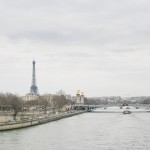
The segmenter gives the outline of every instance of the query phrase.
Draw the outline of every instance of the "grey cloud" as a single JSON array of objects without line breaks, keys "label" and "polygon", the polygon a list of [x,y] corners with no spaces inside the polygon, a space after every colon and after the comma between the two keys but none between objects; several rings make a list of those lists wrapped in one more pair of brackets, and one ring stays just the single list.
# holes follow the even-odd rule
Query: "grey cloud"
[{"label": "grey cloud", "polygon": [[[134,39],[136,43],[137,34],[135,37],[133,32],[143,21],[139,21],[138,18],[137,11],[135,14],[134,9],[138,10],[141,6],[140,4],[145,4],[139,2],[138,7],[132,6],[130,2],[111,1],[107,2],[101,1],[87,2],[89,1],[75,1],[77,2],[71,1],[66,1],[62,2],[58,1],[54,3],[53,1],[45,1],[41,3],[38,1],[40,8],[36,5],[31,7],[33,9],[13,10],[8,10],[8,19],[3,22],[7,23],[3,25],[7,27],[7,30],[3,30],[2,33],[11,38],[24,38],[38,40],[36,39],[43,40],[52,40],[52,42],[79,42],[79,41],[83,42],[91,42],[91,44],[100,43],[100,44],[118,41],[120,42],[120,40],[125,41]],[[21,0],[20,5],[16,3],[16,8],[20,7],[24,7],[23,2],[26,2]],[[146,24],[150,22],[145,18],[144,20]],[[44,8],[48,5],[49,9]],[[124,8],[129,7],[129,10]],[[53,6],[56,9],[52,9]],[[20,10],[22,12],[19,15]],[[147,13],[145,13],[141,16],[143,16]],[[30,4],[32,4],[32,0]],[[140,19],[143,20],[143,18]]]},{"label": "grey cloud", "polygon": [[[56,84],[55,86],[61,86],[56,82],[58,81],[64,85],[69,78],[78,78],[78,81],[82,86],[93,83],[100,83],[95,86],[97,92],[102,86],[109,87],[109,83],[103,81],[109,80],[112,88],[115,81],[118,85],[125,82],[130,84],[135,75],[137,76],[136,80],[137,84],[146,81],[141,76],[145,74],[149,74],[150,66],[149,55],[150,57],[150,33],[150,20],[150,1],[146,0],[128,0],[124,1],[116,0],[95,0],[91,1],[87,0],[42,0],[18,0],[0,0],[0,18],[1,22],[0,35],[0,62],[9,68],[10,63],[18,67],[15,67],[13,72],[23,69],[23,73],[19,75],[30,77],[33,56],[37,62],[37,68],[42,83],[52,82]],[[7,88],[7,85],[3,81],[2,85]],[[69,87],[74,84],[72,79]],[[51,79],[51,76],[61,80]],[[116,89],[119,91],[120,87],[116,85]],[[87,89],[91,95],[94,93]],[[45,89],[50,88],[46,84]],[[8,70],[6,68],[6,74],[8,74]],[[140,77],[143,81],[138,81]],[[3,75],[2,80],[6,79]],[[18,76],[16,72],[14,76]],[[30,65],[30,72],[28,68]],[[105,93],[109,93],[106,90]],[[127,85],[125,88],[128,89]],[[20,92],[19,89],[15,88]]]}]

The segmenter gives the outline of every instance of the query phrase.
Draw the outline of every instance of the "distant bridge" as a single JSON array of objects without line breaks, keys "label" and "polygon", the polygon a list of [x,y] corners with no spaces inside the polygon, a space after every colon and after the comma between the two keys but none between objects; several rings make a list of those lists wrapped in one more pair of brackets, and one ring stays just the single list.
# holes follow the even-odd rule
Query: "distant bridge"
[{"label": "distant bridge", "polygon": [[72,105],[72,108],[75,110],[90,110],[102,107],[99,105]]},{"label": "distant bridge", "polygon": [[[113,104],[109,104],[103,105],[105,104],[97,105],[88,105],[78,104],[80,105],[75,104],[77,105],[72,105],[72,109],[77,110],[90,110],[105,107],[103,108],[107,107],[116,106],[120,107],[123,105],[121,104],[117,104],[111,105]],[[150,105],[146,104],[147,105],[141,104],[129,104],[129,106],[138,107],[150,107]]]}]

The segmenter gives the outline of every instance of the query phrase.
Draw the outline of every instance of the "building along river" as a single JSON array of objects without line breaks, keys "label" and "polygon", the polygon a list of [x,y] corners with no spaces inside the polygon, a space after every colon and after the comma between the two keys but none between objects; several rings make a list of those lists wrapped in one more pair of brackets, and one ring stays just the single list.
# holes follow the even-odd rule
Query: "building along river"
[{"label": "building along river", "polygon": [[0,150],[79,150],[77,149],[84,150],[150,150],[150,113],[137,113],[129,114],[125,115],[121,113],[86,113],[79,115],[49,123],[32,127],[14,130],[0,132]]}]

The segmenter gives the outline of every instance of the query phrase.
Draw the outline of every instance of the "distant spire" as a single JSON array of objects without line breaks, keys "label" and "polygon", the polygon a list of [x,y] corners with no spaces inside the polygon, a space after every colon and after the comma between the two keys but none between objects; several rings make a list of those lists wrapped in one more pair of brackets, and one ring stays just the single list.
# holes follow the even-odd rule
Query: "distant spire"
[{"label": "distant spire", "polygon": [[30,89],[31,94],[36,95],[40,94],[38,92],[38,88],[36,84],[36,76],[35,67],[35,63],[36,63],[34,59],[33,60],[32,65],[33,63],[32,77],[32,83]]}]

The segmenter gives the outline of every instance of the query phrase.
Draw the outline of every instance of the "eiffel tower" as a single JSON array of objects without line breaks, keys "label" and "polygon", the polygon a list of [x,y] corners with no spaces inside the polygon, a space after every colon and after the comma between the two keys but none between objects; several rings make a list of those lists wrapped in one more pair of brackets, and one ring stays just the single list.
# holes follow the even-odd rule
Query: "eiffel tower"
[{"label": "eiffel tower", "polygon": [[30,88],[30,93],[33,95],[39,95],[38,88],[36,84],[36,80],[35,67],[35,63],[36,63],[33,59],[32,65],[33,63],[33,67],[32,78],[32,84]]}]

